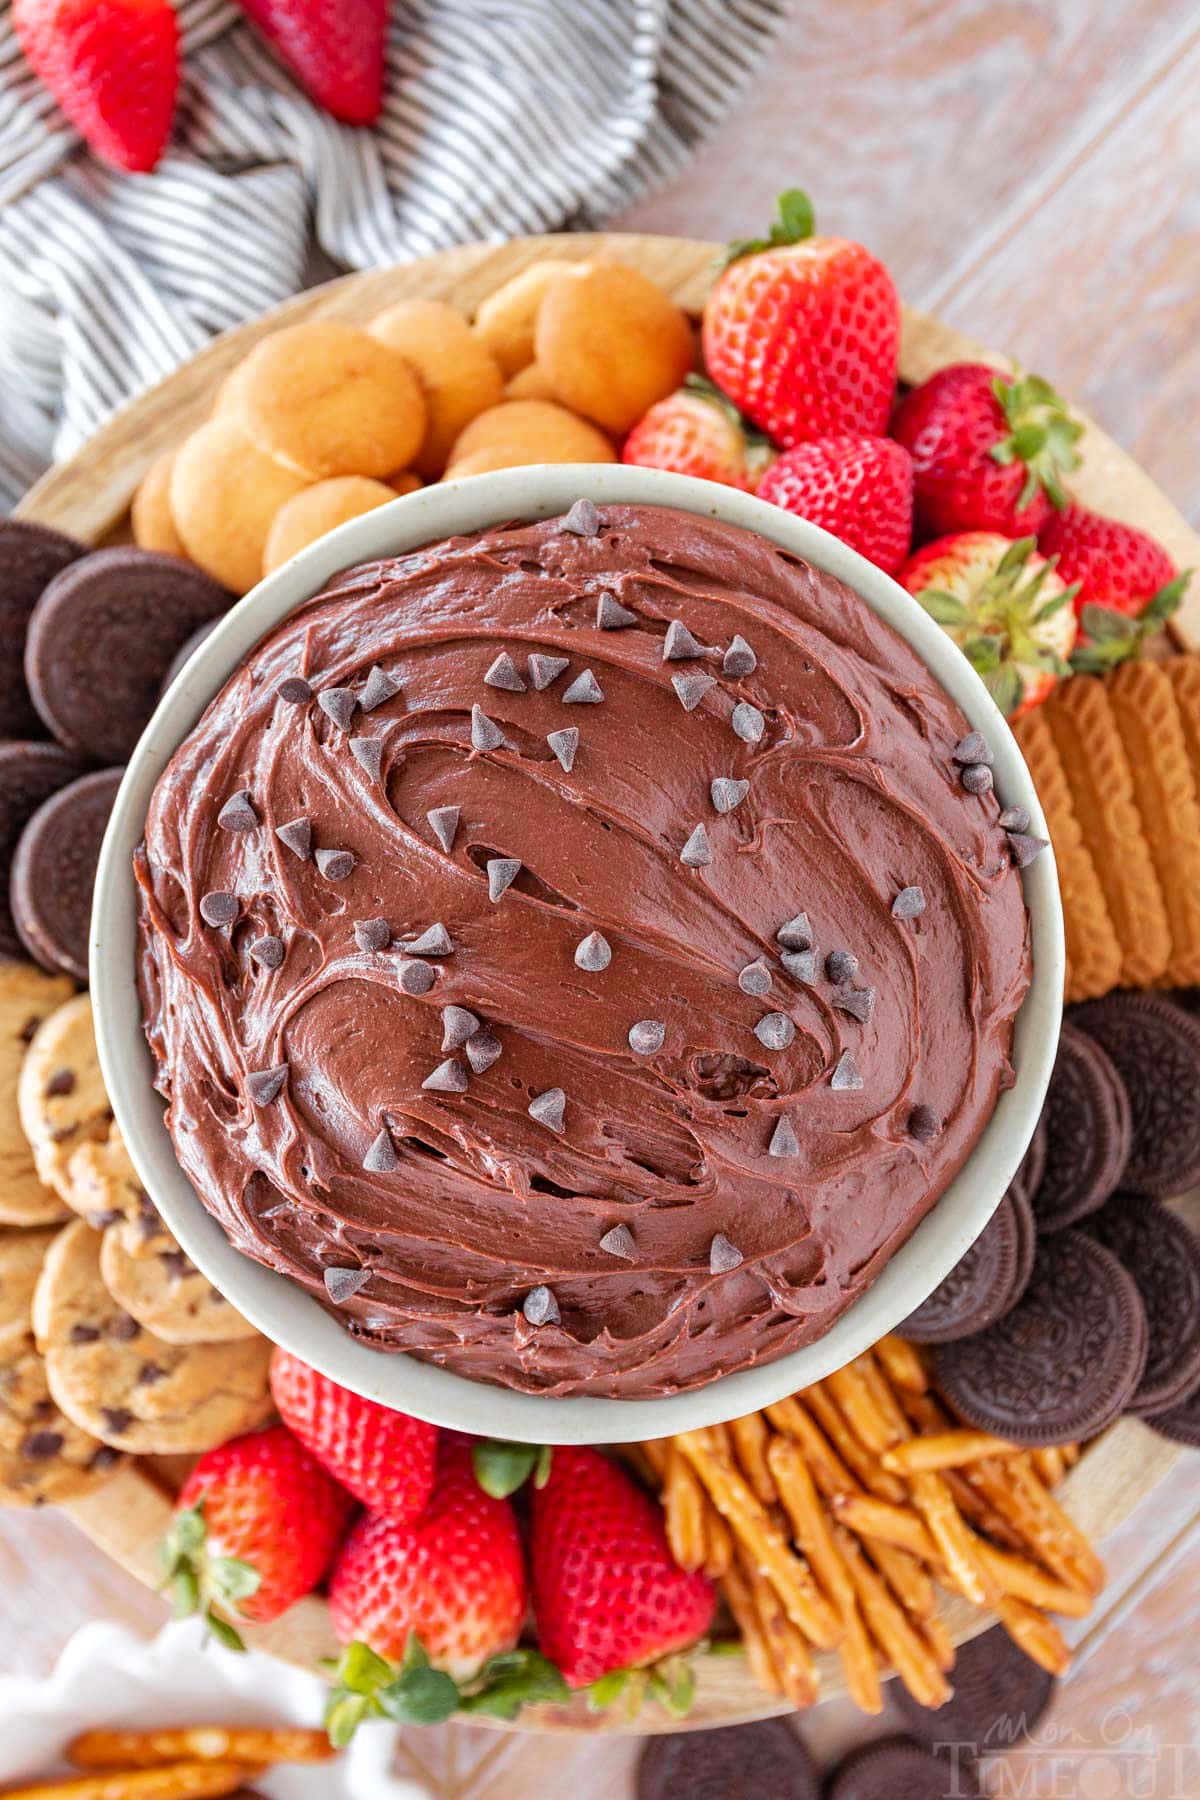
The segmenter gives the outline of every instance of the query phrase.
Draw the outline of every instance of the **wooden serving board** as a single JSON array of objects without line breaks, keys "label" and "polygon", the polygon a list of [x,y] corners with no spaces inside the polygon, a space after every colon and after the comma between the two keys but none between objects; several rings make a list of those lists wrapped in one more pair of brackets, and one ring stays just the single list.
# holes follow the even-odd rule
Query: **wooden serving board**
[{"label": "wooden serving board", "polygon": [[[614,234],[573,234],[525,238],[507,244],[463,247],[399,267],[351,275],[300,295],[260,319],[226,333],[166,379],[121,409],[80,451],[48,472],[22,500],[16,515],[59,528],[93,545],[127,534],[129,503],[145,471],[160,452],[175,446],[207,416],[219,384],[258,339],[284,324],[322,315],[363,325],[386,306],[406,296],[445,299],[470,316],[485,297],[526,266],[547,256],[576,259],[599,255],[634,265],[668,289],[685,309],[698,314],[713,276],[719,246],[696,240]],[[1072,1515],[1089,1536],[1099,1541],[1127,1518],[1174,1465],[1181,1451],[1134,1419],[1120,1421],[1089,1448],[1059,1492]],[[157,1546],[166,1530],[178,1474],[172,1467],[144,1461],[131,1466],[100,1491],[68,1505],[67,1512],[95,1544],[150,1587],[158,1584]],[[1155,534],[1182,568],[1200,567],[1200,538],[1140,467],[1095,425],[1086,419],[1082,465],[1072,485],[1083,502]],[[589,1713],[582,1703],[525,1716],[511,1729],[568,1732],[678,1730],[729,1723],[790,1711],[789,1704],[762,1694],[741,1658],[702,1658],[696,1704],[684,1722],[650,1705],[635,1722]],[[901,377],[914,384],[950,362],[972,359],[1007,368],[1007,360],[929,317],[905,308],[900,361]],[[272,1625],[247,1632],[254,1645],[306,1668],[337,1650],[323,1600],[309,1598]],[[947,1597],[942,1611],[957,1642],[984,1628],[991,1619],[959,1599]],[[1200,592],[1195,590],[1172,626],[1179,645],[1200,650]],[[822,1694],[830,1697],[845,1692],[836,1658],[822,1657]],[[1186,1207],[1200,1225],[1200,1201]]]}]

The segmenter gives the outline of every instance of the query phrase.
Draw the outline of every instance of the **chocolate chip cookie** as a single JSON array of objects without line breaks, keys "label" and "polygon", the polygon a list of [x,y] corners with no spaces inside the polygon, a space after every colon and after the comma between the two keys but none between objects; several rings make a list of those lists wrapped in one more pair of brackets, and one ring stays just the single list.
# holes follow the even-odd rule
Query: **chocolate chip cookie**
[{"label": "chocolate chip cookie", "polygon": [[71,1205],[70,1158],[80,1144],[106,1138],[113,1117],[100,1070],[93,1029],[90,997],[85,993],[74,997],[45,1018],[33,1036],[18,1078],[18,1104],[21,1124],[33,1153],[36,1168],[41,1181]]},{"label": "chocolate chip cookie", "polygon": [[143,1326],[172,1344],[232,1342],[256,1337],[256,1331],[195,1267],[164,1228],[148,1240],[138,1221],[122,1219],[106,1227],[102,1239],[100,1265],[102,1278],[112,1297]]},{"label": "chocolate chip cookie", "polygon": [[59,1222],[69,1216],[60,1194],[41,1183],[28,1139],[23,1131],[18,1106],[18,1082],[32,1037],[44,1019],[73,995],[73,984],[63,976],[49,976],[24,962],[0,962],[0,1225],[29,1226]]}]

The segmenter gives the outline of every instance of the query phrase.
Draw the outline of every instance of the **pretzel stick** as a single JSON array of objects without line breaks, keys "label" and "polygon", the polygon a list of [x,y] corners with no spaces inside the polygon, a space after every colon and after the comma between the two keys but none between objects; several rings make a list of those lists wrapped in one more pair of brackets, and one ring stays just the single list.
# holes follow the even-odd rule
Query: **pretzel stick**
[{"label": "pretzel stick", "polygon": [[233,1793],[262,1770],[262,1765],[242,1765],[221,1761],[190,1761],[159,1765],[152,1768],[126,1772],[96,1771],[70,1779],[6,1790],[6,1800],[215,1800]]},{"label": "pretzel stick", "polygon": [[937,1471],[959,1467],[987,1456],[999,1456],[1016,1453],[1016,1446],[988,1432],[962,1429],[909,1438],[883,1453],[881,1463],[884,1468],[898,1474],[908,1474],[918,1471]]},{"label": "pretzel stick", "polygon": [[949,1697],[950,1689],[924,1638],[913,1625],[850,1534],[838,1525],[834,1536],[849,1571],[867,1627],[913,1698],[927,1707],[936,1707]]},{"label": "pretzel stick", "polygon": [[1028,1547],[1026,1541],[1000,1512],[996,1511],[982,1494],[977,1491],[960,1471],[947,1470],[942,1473],[942,1478],[960,1511],[976,1529],[997,1543],[1017,1553],[1021,1553]]},{"label": "pretzel stick", "polygon": [[1095,1595],[1104,1584],[1104,1566],[1073,1523],[1019,1457],[1002,1460],[987,1459],[971,1467],[967,1478],[1008,1521],[1023,1543],[1050,1571],[1065,1581]]},{"label": "pretzel stick", "polygon": [[819,1683],[814,1663],[805,1639],[787,1617],[774,1587],[767,1578],[743,1563],[762,1634],[770,1649],[782,1692],[798,1709],[812,1706],[818,1698]]},{"label": "pretzel stick", "polygon": [[670,1456],[671,1444],[669,1438],[640,1442],[626,1447],[636,1461],[648,1468],[660,1485],[665,1483],[667,1468]]},{"label": "pretzel stick", "polygon": [[711,1580],[720,1580],[728,1570],[734,1558],[734,1544],[731,1532],[725,1521],[708,1500],[706,1495],[705,1533],[707,1548],[704,1572]]},{"label": "pretzel stick", "polygon": [[1039,1478],[1047,1488],[1054,1488],[1065,1474],[1065,1465],[1061,1450],[1057,1447],[1052,1446],[1034,1449],[1030,1454],[1033,1466]]},{"label": "pretzel stick", "polygon": [[989,1575],[1004,1595],[1021,1600],[1039,1608],[1077,1618],[1085,1617],[1091,1611],[1092,1597],[1087,1591],[1048,1575],[1026,1557],[999,1548],[982,1540],[977,1540],[976,1551]]},{"label": "pretzel stick", "polygon": [[704,1490],[691,1467],[672,1445],[667,1458],[665,1483],[662,1492],[668,1542],[674,1558],[681,1568],[693,1573],[704,1566],[708,1553],[705,1528],[706,1498]]},{"label": "pretzel stick", "polygon": [[929,1618],[922,1620],[920,1628],[939,1670],[944,1674],[949,1674],[953,1669],[956,1659],[956,1649],[944,1620],[935,1612]]},{"label": "pretzel stick", "polygon": [[771,1648],[763,1635],[752,1590],[736,1556],[731,1562],[722,1581],[722,1592],[736,1625],[755,1679],[765,1692],[778,1694],[782,1692],[781,1680],[776,1670]]},{"label": "pretzel stick", "polygon": [[995,1595],[994,1585],[984,1571],[975,1550],[975,1540],[940,1476],[929,1471],[919,1471],[909,1477],[914,1505],[921,1514],[954,1586],[970,1600],[978,1604],[985,1604]]},{"label": "pretzel stick", "polygon": [[903,1503],[906,1498],[905,1485],[899,1478],[880,1468],[874,1456],[864,1448],[848,1425],[839,1408],[822,1384],[817,1383],[804,1391],[804,1404],[812,1413],[844,1464],[853,1472],[860,1486],[882,1499]]},{"label": "pretzel stick", "polygon": [[767,1443],[770,1437],[768,1426],[761,1413],[753,1413],[729,1422],[728,1429],[737,1463],[756,1496],[764,1506],[774,1506],[779,1498],[766,1458]]},{"label": "pretzel stick", "polygon": [[1066,1469],[1068,1470],[1076,1465],[1080,1459],[1081,1451],[1078,1442],[1059,1446],[1059,1452],[1063,1460]]},{"label": "pretzel stick", "polygon": [[187,1761],[219,1761],[267,1765],[282,1762],[312,1763],[328,1760],[336,1753],[325,1731],[296,1728],[273,1728],[195,1726],[172,1729],[142,1731],[98,1729],[82,1733],[67,1746],[66,1758],[80,1769],[128,1771]]},{"label": "pretzel stick", "polygon": [[829,1443],[828,1439],[797,1399],[787,1399],[767,1408],[767,1416],[779,1431],[799,1444],[818,1488],[827,1500],[838,1494],[854,1494],[862,1491],[862,1485],[856,1476]]},{"label": "pretzel stick", "polygon": [[1070,1665],[1070,1652],[1057,1627],[1034,1607],[1017,1598],[1004,1597],[997,1604],[998,1615],[1012,1639],[1030,1658],[1052,1674],[1062,1675]]},{"label": "pretzel stick", "polygon": [[823,1384],[841,1411],[852,1432],[873,1458],[877,1459],[900,1438],[908,1435],[907,1424],[898,1435],[892,1430],[876,1402],[876,1398],[862,1366],[863,1359],[858,1359],[828,1376]]},{"label": "pretzel stick", "polygon": [[879,1415],[894,1444],[900,1443],[913,1434],[900,1399],[880,1365],[873,1351],[869,1350],[857,1359],[855,1365],[859,1370],[866,1388]]},{"label": "pretzel stick", "polygon": [[872,1496],[838,1495],[833,1498],[831,1505],[835,1518],[858,1535],[881,1543],[899,1547],[927,1562],[936,1559],[936,1548],[920,1515],[909,1505],[899,1505],[879,1500]]},{"label": "pretzel stick", "polygon": [[928,1372],[919,1350],[910,1343],[891,1333],[875,1343],[874,1350],[891,1382],[895,1387],[908,1392],[925,1393],[929,1386]]}]

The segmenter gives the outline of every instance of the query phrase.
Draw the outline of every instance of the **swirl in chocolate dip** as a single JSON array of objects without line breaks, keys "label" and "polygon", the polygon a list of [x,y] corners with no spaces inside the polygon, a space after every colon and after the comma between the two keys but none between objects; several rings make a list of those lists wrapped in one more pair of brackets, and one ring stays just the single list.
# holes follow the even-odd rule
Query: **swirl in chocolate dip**
[{"label": "swirl in chocolate dip", "polygon": [[668,509],[580,505],[564,520],[490,530],[347,571],[261,641],[180,747],[155,789],[138,858],[144,1015],[179,1163],[235,1246],[315,1293],[356,1337],[485,1380],[546,1394],[663,1395],[781,1355],[819,1337],[870,1282],[958,1172],[1008,1084],[1013,1019],[1029,982],[1027,923],[1020,881],[990,787],[968,792],[956,753],[968,722],[909,647],[843,585],[753,534]]}]

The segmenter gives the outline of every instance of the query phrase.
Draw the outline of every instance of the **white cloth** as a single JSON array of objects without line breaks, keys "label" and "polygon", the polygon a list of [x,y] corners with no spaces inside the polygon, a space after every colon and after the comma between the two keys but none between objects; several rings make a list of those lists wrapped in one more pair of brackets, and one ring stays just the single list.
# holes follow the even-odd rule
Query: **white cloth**
[{"label": "white cloth", "polygon": [[173,147],[151,175],[117,174],[79,150],[76,136],[23,61],[6,12],[0,16],[0,503],[11,503],[48,462],[73,451],[118,404],[163,376],[215,334],[277,303],[311,279],[313,240],[333,268],[379,266],[464,242],[599,223],[675,170],[741,94],[787,0],[393,0],[385,111],[370,132],[340,126],[309,100],[228,0],[179,0],[185,65]]}]

